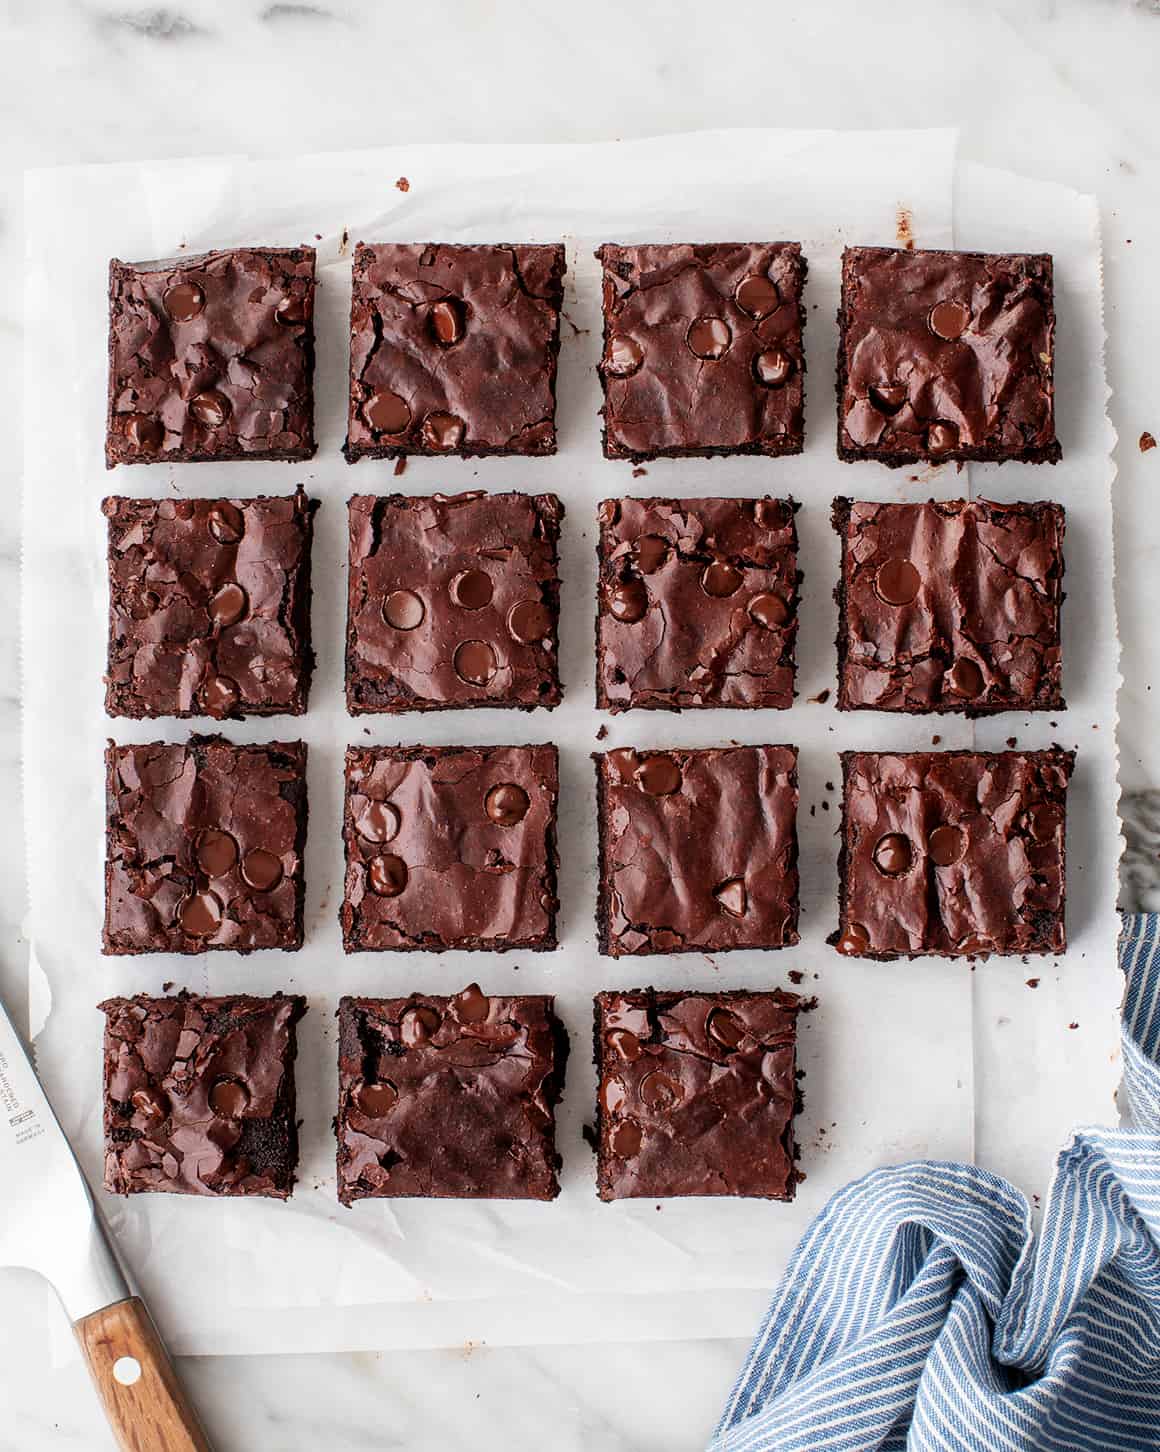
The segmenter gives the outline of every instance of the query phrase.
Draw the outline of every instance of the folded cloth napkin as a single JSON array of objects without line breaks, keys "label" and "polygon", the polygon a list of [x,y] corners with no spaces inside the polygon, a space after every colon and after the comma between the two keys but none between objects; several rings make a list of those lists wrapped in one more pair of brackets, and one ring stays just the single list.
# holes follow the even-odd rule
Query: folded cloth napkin
[{"label": "folded cloth napkin", "polygon": [[1059,1158],[1037,1238],[1032,1233],[1029,1202],[1014,1186],[974,1166],[926,1161],[876,1171],[835,1194],[800,1242],[732,1392],[710,1446],[712,1452],[817,1452],[917,1448],[924,1452],[1054,1452],[1058,1449],[1160,1449],[1160,914],[1126,916],[1118,951],[1127,979],[1123,1026],[1127,1128],[1081,1130]]}]

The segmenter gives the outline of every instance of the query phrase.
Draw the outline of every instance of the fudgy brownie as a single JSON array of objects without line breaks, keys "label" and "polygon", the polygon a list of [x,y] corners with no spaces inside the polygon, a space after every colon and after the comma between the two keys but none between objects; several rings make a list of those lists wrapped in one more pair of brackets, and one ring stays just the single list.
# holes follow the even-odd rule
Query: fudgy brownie
[{"label": "fudgy brownie", "polygon": [[599,862],[597,921],[600,952],[609,956],[780,947],[796,944],[799,906],[796,823],[798,793],[795,746],[764,746],[642,752],[625,748],[596,755]]},{"label": "fudgy brownie", "polygon": [[106,498],[102,508],[108,520],[109,624],[106,711],[112,717],[300,715],[306,712],[313,658],[310,642],[310,556],[314,502],[300,488],[293,497],[242,500]]},{"label": "fudgy brownie", "polygon": [[315,251],[305,247],[293,249],[233,249],[146,263],[110,262],[109,388],[106,448],[106,464],[253,459],[295,461],[309,458],[315,453],[313,396]]},{"label": "fudgy brownie", "polygon": [[835,595],[839,605],[837,708],[914,712],[964,712],[974,716],[1001,711],[1062,710],[1060,616],[1062,602],[1064,509],[1054,502],[998,504],[983,500],[907,504],[859,502],[836,498],[832,521],[842,540],[842,573]]},{"label": "fudgy brownie", "polygon": [[599,1081],[597,1111],[598,1194],[602,1198],[726,1195],[792,1200],[796,1183],[793,1121],[798,1102],[795,1059],[796,1019],[802,1000],[785,992],[661,992],[651,989],[602,993],[596,997],[595,1040]]},{"label": "fudgy brownie", "polygon": [[548,996],[488,997],[473,983],[453,998],[415,994],[403,999],[342,998],[339,1010],[339,1100],[336,1120],[338,1197],[346,1206],[365,1198],[404,1196],[552,1200],[559,1192],[554,1112],[563,1084],[568,1038]]},{"label": "fudgy brownie", "polygon": [[645,460],[661,456],[780,455],[803,451],[803,288],[807,266],[797,242],[718,244],[604,245],[595,253],[603,268],[604,348],[600,371],[604,392],[604,450],[606,457]]},{"label": "fudgy brownie", "polygon": [[473,456],[550,454],[556,451],[555,388],[565,257],[563,245],[359,244],[354,254],[347,459],[421,454]]},{"label": "fudgy brownie", "polygon": [[597,620],[597,706],[615,712],[636,708],[686,709],[711,707],[786,708],[792,705],[799,580],[793,501],[766,499],[612,499],[600,504],[598,554],[600,580]]},{"label": "fudgy brownie", "polygon": [[843,251],[838,368],[838,456],[847,461],[870,459],[895,467],[921,462],[1017,460],[1056,463],[1062,455],[1055,433],[1053,372],[1055,317],[1051,256],[855,247]]},{"label": "fudgy brownie", "polygon": [[1076,753],[1055,747],[1043,751],[986,753],[959,751],[886,754],[843,752],[843,808],[839,862],[840,929],[828,939],[840,953],[882,959],[929,954],[943,957],[1065,952],[1065,805]]},{"label": "fudgy brownie", "polygon": [[563,507],[556,496],[474,492],[454,496],[406,497],[353,496],[349,506],[350,544],[346,668],[347,705],[352,714],[458,709],[470,706],[533,708],[558,704],[562,695],[558,665],[558,543]]},{"label": "fudgy brownie", "polygon": [[292,1192],[298,1156],[294,1071],[297,1023],[306,1011],[306,999],[295,995],[202,997],[183,992],[175,997],[112,998],[99,1005],[106,1015],[104,1067],[105,1188],[114,1193],[164,1192],[218,1196],[264,1196],[286,1200]]},{"label": "fudgy brownie", "polygon": [[106,898],[103,951],[108,954],[229,950],[245,953],[259,948],[299,949],[303,942],[304,852],[307,825],[306,746],[302,741],[238,746],[218,737],[192,736],[187,744],[108,745],[106,756]]},{"label": "fudgy brownie", "polygon": [[512,948],[540,951],[556,948],[556,814],[558,795],[558,755],[555,745],[478,747],[350,747],[347,752],[344,827],[346,878],[341,918],[345,951],[478,949],[501,951]]}]

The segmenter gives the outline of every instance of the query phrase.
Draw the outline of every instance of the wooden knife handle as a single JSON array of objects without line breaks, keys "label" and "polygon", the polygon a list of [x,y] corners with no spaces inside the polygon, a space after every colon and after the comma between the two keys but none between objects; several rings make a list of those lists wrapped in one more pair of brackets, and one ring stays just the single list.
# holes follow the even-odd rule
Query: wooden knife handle
[{"label": "wooden knife handle", "polygon": [[178,1380],[175,1369],[143,1302],[135,1296],[101,1309],[76,1323],[74,1329],[121,1452],[212,1452],[209,1441]]}]

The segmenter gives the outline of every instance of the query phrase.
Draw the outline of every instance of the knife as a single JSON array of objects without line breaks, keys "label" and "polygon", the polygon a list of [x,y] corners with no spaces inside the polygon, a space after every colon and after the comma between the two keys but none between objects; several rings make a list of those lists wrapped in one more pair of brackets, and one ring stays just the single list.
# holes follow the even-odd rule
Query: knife
[{"label": "knife", "polygon": [[179,1379],[143,1301],[134,1293],[80,1168],[4,1007],[0,1002],[0,1266],[29,1267],[53,1284],[69,1317],[121,1452],[213,1452]]}]

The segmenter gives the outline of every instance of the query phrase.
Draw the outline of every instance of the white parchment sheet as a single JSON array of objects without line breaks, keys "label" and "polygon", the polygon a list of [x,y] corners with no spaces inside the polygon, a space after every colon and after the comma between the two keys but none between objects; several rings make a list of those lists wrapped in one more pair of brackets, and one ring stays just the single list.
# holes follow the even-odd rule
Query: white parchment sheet
[{"label": "white parchment sheet", "polygon": [[[798,1235],[835,1188],[877,1165],[920,1156],[975,1158],[1042,1193],[1054,1151],[1077,1121],[1112,1118],[1117,1049],[1115,695],[1117,668],[1098,224],[1092,200],[968,167],[956,175],[953,132],[853,134],[748,131],[595,146],[406,148],[257,162],[239,158],[31,173],[27,181],[28,321],[23,623],[27,832],[37,996],[52,1003],[37,1046],[47,1086],[95,1181],[100,1177],[100,997],[179,985],[210,992],[297,990],[310,996],[298,1067],[303,1158],[299,1188],[289,1204],[146,1196],[104,1204],[177,1352],[216,1353],[651,1337],[749,1334]],[[319,666],[307,717],[226,726],[239,742],[301,736],[310,743],[307,946],[299,953],[101,958],[104,740],[183,739],[188,723],[110,721],[102,714],[106,608],[104,493],[247,496],[292,490],[300,479],[317,499],[313,623]],[[833,495],[914,500],[969,491],[1007,500],[1052,496],[1067,505],[1066,711],[1054,721],[1010,715],[987,723],[837,713],[833,706],[837,543],[828,519]],[[866,964],[838,957],[823,941],[835,924],[839,749],[927,747],[936,733],[944,745],[1078,745],[1069,819],[1069,953],[1059,960]],[[1053,251],[1057,262],[1060,465],[900,471],[837,462],[834,451],[833,361],[840,247],[846,243],[894,244],[902,228],[922,245]],[[554,712],[474,711],[351,721],[341,693],[347,498],[351,493],[481,488],[558,492],[567,508],[562,547],[564,705]],[[559,1120],[564,1190],[557,1203],[375,1201],[345,1211],[334,1198],[335,1010],[340,993],[454,992],[474,978],[489,992],[554,992],[574,1045]],[[356,240],[551,241],[568,241],[557,457],[543,460],[411,460],[401,482],[388,462],[343,462],[350,243]],[[339,938],[341,761],[347,742],[482,743],[555,741],[561,746],[562,948],[554,954],[343,955]],[[601,457],[598,419],[599,287],[592,249],[603,240],[760,240],[798,238],[807,257],[807,450],[800,458],[656,461],[643,478]],[[799,1125],[805,1181],[793,1206],[721,1199],[599,1204],[582,1126],[592,1113],[591,998],[602,987],[789,987],[793,971],[820,1005],[800,1023],[805,1106]],[[249,463],[103,468],[107,263],[231,245],[317,243],[319,456],[307,466]],[[610,494],[759,495],[796,496],[804,578],[797,703],[790,712],[600,715],[593,704],[594,504]],[[606,960],[594,949],[595,835],[591,761],[602,720],[606,747],[788,741],[801,747],[802,944],[786,951]]]}]

